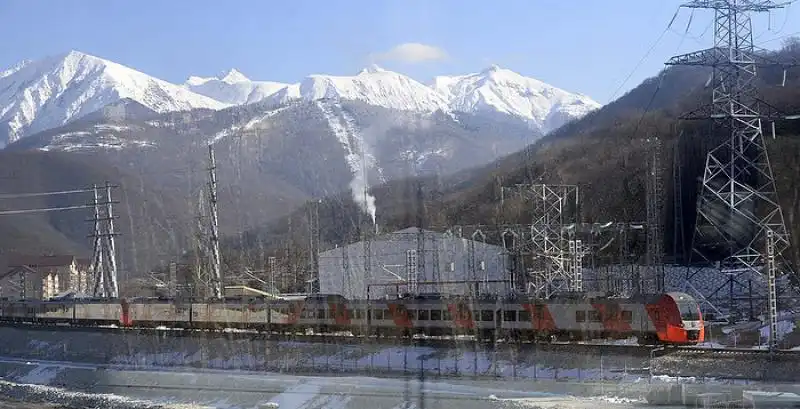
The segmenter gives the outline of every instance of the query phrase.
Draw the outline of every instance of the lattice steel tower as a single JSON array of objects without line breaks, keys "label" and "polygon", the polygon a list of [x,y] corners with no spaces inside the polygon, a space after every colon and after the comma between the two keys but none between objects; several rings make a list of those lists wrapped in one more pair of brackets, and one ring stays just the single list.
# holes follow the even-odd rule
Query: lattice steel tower
[{"label": "lattice steel tower", "polygon": [[219,299],[223,298],[223,284],[221,270],[221,262],[219,244],[218,215],[217,183],[216,164],[213,145],[208,144],[209,164],[209,195],[210,221],[210,249],[211,261],[210,265],[211,269],[211,289],[213,298]]},{"label": "lattice steel tower", "polygon": [[712,102],[684,116],[684,119],[712,120],[716,131],[724,131],[725,136],[721,143],[708,152],[697,207],[697,216],[690,260],[719,263],[732,288],[738,274],[759,272],[765,265],[766,238],[768,230],[774,232],[774,251],[776,256],[789,247],[789,238],[777,196],[775,182],[768,158],[762,128],[762,120],[776,116],[760,114],[772,108],[757,97],[756,88],[757,67],[774,64],[756,52],[753,40],[753,32],[750,14],[782,8],[789,4],[765,0],[693,0],[681,6],[696,9],[709,9],[714,11],[714,46],[708,49],[674,57],[666,65],[712,66]]},{"label": "lattice steel tower", "polygon": [[518,185],[512,188],[503,188],[516,192],[531,207],[533,219],[530,228],[531,261],[529,265],[531,269],[528,273],[527,293],[537,297],[548,298],[557,293],[583,290],[581,258],[584,254],[580,241],[571,240],[565,228],[578,222],[578,187],[574,185],[538,185]]},{"label": "lattice steel tower", "polygon": [[92,220],[94,224],[93,235],[93,253],[89,270],[92,274],[92,294],[98,297],[109,298],[119,298],[119,293],[115,242],[114,238],[117,234],[114,229],[113,221],[115,218],[112,207],[112,190],[113,186],[106,182],[105,187],[105,202],[101,202],[100,189],[97,185],[93,185],[93,200],[94,216]]}]

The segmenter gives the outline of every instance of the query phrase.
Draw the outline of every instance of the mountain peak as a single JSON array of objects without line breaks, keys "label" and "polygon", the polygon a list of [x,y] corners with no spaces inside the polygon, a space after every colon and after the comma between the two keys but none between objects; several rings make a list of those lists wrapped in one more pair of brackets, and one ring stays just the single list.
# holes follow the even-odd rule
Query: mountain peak
[{"label": "mountain peak", "polygon": [[496,72],[502,70],[502,69],[499,65],[495,64],[491,64],[483,70],[482,69],[481,73],[486,74],[488,74]]},{"label": "mountain peak", "polygon": [[239,71],[232,67],[221,79],[221,81],[231,84],[241,82],[249,82],[250,80],[243,74]]},{"label": "mountain peak", "polygon": [[569,120],[583,116],[600,105],[585,96],[564,91],[533,78],[528,77],[493,64],[478,73],[459,76],[441,76],[435,78],[432,87],[447,98],[450,108],[456,111],[475,113],[480,112],[502,113],[525,120],[533,128],[545,134],[559,127]]},{"label": "mountain peak", "polygon": [[70,51],[31,62],[19,64],[0,74],[0,107],[5,107],[0,118],[0,147],[27,135],[63,125],[73,120],[98,111],[108,105],[127,98],[137,102],[155,112],[179,111],[200,108],[222,109],[227,105],[119,64],[75,50]]},{"label": "mountain peak", "polygon": [[361,70],[360,74],[372,74],[386,72],[388,71],[384,69],[375,64],[370,64],[370,65]]}]

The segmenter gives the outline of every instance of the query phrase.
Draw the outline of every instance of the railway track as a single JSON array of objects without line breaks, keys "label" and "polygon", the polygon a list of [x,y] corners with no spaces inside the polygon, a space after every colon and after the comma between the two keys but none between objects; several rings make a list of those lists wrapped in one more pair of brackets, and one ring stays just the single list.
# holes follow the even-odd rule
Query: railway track
[{"label": "railway track", "polygon": [[406,346],[440,348],[452,348],[472,350],[491,350],[498,347],[506,348],[515,347],[520,351],[544,351],[639,356],[659,357],[669,355],[677,355],[691,357],[777,356],[800,359],[800,351],[792,350],[781,350],[773,351],[743,348],[717,348],[698,346],[668,346],[591,342],[542,342],[497,340],[493,342],[477,339],[468,336],[458,337],[434,337],[400,338],[328,334],[272,333],[232,329],[203,330],[198,329],[98,326],[67,324],[48,324],[32,322],[20,322],[0,321],[0,327],[8,327],[39,331],[91,332],[101,332],[159,337],[224,338],[228,340],[260,340],[282,342],[292,342],[358,346],[363,345]]}]

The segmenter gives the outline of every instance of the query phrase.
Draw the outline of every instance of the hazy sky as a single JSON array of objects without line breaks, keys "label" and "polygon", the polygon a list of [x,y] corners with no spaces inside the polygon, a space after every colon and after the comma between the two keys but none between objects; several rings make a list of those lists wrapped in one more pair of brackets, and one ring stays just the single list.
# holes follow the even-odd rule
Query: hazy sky
[{"label": "hazy sky", "polygon": [[[23,59],[33,59],[74,49],[109,59],[171,82],[181,83],[190,75],[213,76],[234,66],[252,79],[294,82],[311,73],[353,75],[372,61],[427,83],[434,75],[476,72],[493,63],[568,90],[582,92],[603,103],[656,74],[670,56],[711,45],[710,13],[682,9],[668,31],[667,27],[682,0],[500,0],[496,1],[444,0],[135,0],[1,0],[0,5],[0,37],[5,38],[0,55],[0,66],[7,67]],[[777,48],[785,37],[800,32],[800,3],[757,19],[756,43],[766,48]]]}]

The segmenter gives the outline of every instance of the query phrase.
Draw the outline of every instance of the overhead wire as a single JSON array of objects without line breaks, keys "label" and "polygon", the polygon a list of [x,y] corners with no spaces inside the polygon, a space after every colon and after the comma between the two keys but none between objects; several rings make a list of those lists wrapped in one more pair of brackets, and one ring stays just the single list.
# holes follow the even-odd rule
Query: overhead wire
[{"label": "overhead wire", "polygon": [[614,100],[618,94],[641,66],[652,53],[664,37],[670,30],[672,26],[676,20],[680,11],[679,7],[675,12],[672,18],[668,24],[665,28],[656,39],[653,44],[649,47],[644,56],[642,56],[635,66],[628,74],[619,86],[611,96],[610,101]]},{"label": "overhead wire", "polygon": [[76,189],[60,191],[48,192],[27,193],[9,194],[0,194],[0,199],[8,199],[27,198],[38,197],[51,196],[72,194],[92,192],[95,188],[85,188],[83,189]]}]

